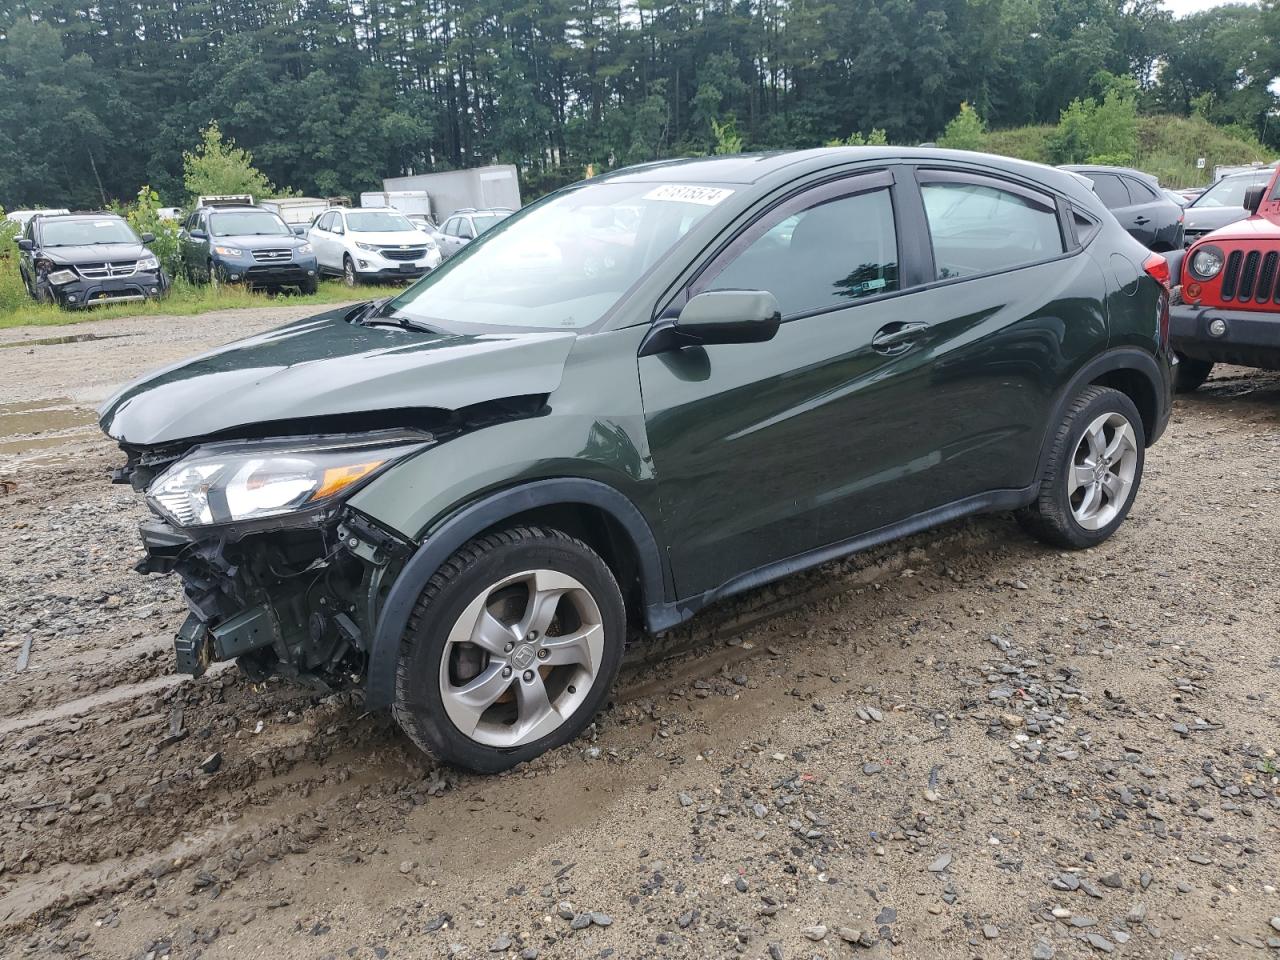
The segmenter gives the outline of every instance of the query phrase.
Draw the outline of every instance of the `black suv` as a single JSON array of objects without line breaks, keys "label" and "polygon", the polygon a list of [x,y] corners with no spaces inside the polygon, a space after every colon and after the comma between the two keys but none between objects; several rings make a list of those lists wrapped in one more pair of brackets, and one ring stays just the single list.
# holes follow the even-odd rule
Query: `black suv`
[{"label": "black suv", "polygon": [[274,290],[284,287],[295,287],[305,294],[315,293],[318,285],[318,262],[311,243],[296,234],[276,213],[257,206],[219,205],[198,207],[185,221],[179,240],[184,269],[189,279],[198,283],[240,283],[250,287]]},{"label": "black suv", "polygon": [[[100,409],[101,424],[128,456],[116,479],[144,492],[155,517],[142,527],[146,572],[180,574],[191,613],[175,639],[179,669],[198,674],[212,661],[235,658],[251,674],[365,682],[368,708],[390,708],[413,741],[456,765],[500,771],[577,735],[606,700],[630,629],[664,632],[713,602],[832,559],[969,514],[1014,510],[1033,534],[1058,548],[1089,548],[1115,533],[1135,500],[1148,447],[1164,432],[1171,404],[1168,263],[1129,237],[1080,178],[1052,168],[968,152],[893,148],[842,148],[649,164],[565,188],[495,225],[466,250],[392,298],[329,311],[170,367],[124,388]],[[591,255],[607,233],[611,256]]]},{"label": "black suv", "polygon": [[1081,175],[1091,182],[1095,193],[1132,237],[1155,252],[1179,251],[1183,247],[1184,208],[1166,195],[1155,177],[1131,168],[1094,165],[1069,165],[1062,168]]},{"label": "black suv", "polygon": [[152,234],[137,235],[124,219],[113,213],[90,212],[65,215],[35,216],[28,221],[17,241],[20,252],[19,268],[26,291],[39,303],[54,303],[72,309],[161,297],[168,291],[169,281],[157,258],[145,245],[155,239]]}]

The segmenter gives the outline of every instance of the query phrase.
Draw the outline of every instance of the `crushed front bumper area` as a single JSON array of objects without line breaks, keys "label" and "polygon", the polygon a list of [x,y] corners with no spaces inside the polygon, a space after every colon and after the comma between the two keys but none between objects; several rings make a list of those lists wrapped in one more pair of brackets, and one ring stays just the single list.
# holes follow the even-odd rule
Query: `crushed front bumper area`
[{"label": "crushed front bumper area", "polygon": [[236,538],[224,531],[193,534],[157,519],[142,523],[140,530],[147,557],[136,567],[142,573],[179,574],[190,613],[174,638],[178,672],[199,677],[214,661],[237,660],[251,676],[261,679],[271,675],[314,679],[329,684],[362,674],[388,568],[395,568],[406,552],[404,545],[352,511],[340,511],[327,522],[304,528],[258,530]]}]

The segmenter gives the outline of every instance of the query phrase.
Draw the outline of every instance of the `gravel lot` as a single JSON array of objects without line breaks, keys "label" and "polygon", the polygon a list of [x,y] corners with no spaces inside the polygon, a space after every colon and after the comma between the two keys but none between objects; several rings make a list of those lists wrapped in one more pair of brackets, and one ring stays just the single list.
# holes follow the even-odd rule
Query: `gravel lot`
[{"label": "gravel lot", "polygon": [[131,491],[105,482],[118,453],[96,433],[89,410],[115,386],[149,368],[306,313],[303,307],[182,318],[105,321],[0,334],[0,673],[0,956],[149,957],[886,957],[1249,957],[1280,949],[1280,760],[1274,677],[1280,665],[1280,376],[1226,368],[1197,395],[1180,399],[1168,437],[1152,451],[1133,516],[1111,542],[1089,553],[1061,554],[1034,544],[1005,516],[952,526],[720,605],[683,630],[631,653],[615,703],[586,737],[510,774],[488,780],[441,768],[416,752],[385,717],[362,714],[357,696],[245,681],[233,668],[193,681],[173,676],[170,636],[184,616],[175,581],[132,574],[143,507]]}]

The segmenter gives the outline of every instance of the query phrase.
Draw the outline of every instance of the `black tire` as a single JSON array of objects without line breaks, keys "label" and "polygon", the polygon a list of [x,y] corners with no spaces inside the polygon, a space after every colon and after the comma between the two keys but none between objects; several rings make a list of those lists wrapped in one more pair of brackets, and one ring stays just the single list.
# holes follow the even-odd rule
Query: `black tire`
[{"label": "black tire", "polygon": [[354,288],[359,286],[361,282],[359,275],[356,270],[354,263],[350,256],[344,256],[343,265],[343,282],[349,288]]},{"label": "black tire", "polygon": [[[1142,419],[1133,401],[1118,390],[1100,386],[1088,386],[1070,403],[1065,416],[1054,436],[1046,469],[1042,477],[1036,501],[1017,513],[1019,521],[1034,536],[1052,546],[1069,549],[1082,549],[1094,546],[1106,540],[1126,518],[1139,489],[1145,460],[1146,439]],[[1133,431],[1136,450],[1136,465],[1126,498],[1110,521],[1094,530],[1079,523],[1073,510],[1070,476],[1075,464],[1075,458],[1090,425],[1105,414],[1118,414],[1126,420]]]},{"label": "black tire", "polygon": [[[610,567],[586,544],[556,529],[520,526],[478,538],[461,547],[429,580],[413,610],[400,647],[393,712],[397,722],[418,747],[448,763],[479,773],[501,772],[574,739],[592,721],[609,694],[619,669],[625,644],[626,616],[623,597]],[[589,688],[569,717],[547,735],[519,746],[503,747],[481,743],[460,731],[448,715],[441,690],[442,657],[446,654],[448,635],[464,612],[481,594],[511,575],[539,568],[571,576],[584,586],[599,610],[603,634],[603,647],[598,668]]]},{"label": "black tire", "polygon": [[301,281],[299,285],[299,290],[302,295],[313,295],[317,293],[318,289],[318,278],[314,277],[310,277]]},{"label": "black tire", "polygon": [[1175,368],[1174,385],[1176,393],[1187,393],[1192,392],[1199,388],[1209,376],[1214,365],[1212,361],[1208,361],[1191,358],[1178,354],[1178,363]]}]

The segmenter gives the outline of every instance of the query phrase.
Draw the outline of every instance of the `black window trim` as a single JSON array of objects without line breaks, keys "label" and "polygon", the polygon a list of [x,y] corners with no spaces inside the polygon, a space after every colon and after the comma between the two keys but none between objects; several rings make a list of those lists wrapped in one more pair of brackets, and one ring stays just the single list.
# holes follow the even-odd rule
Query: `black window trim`
[{"label": "black window trim", "polygon": [[[959,283],[998,276],[1015,271],[1071,258],[1080,254],[1083,248],[1073,243],[1073,232],[1064,225],[1063,198],[1048,190],[998,175],[985,169],[980,171],[958,166],[934,166],[921,164],[914,167],[914,171],[921,213],[924,217],[923,232],[929,246],[931,266],[933,246],[931,233],[924,210],[921,188],[931,180],[938,182],[966,183],[1000,189],[1052,207],[1056,212],[1060,236],[1064,249],[1063,253],[1042,259],[1019,264],[988,272],[928,281],[922,285],[924,289],[933,289]],[[936,264],[932,273],[936,278]]]},{"label": "black window trim", "polygon": [[800,211],[828,202],[881,189],[889,190],[898,259],[899,288],[885,293],[822,307],[782,317],[782,323],[788,323],[893,298],[920,287],[907,288],[903,282],[904,234],[898,199],[901,192],[894,169],[842,171],[838,176],[815,183],[809,183],[779,198],[744,224],[707,259],[669,302],[659,317],[674,318],[689,300],[705,289],[704,276],[709,284],[726,264],[739,255],[776,224]]}]

